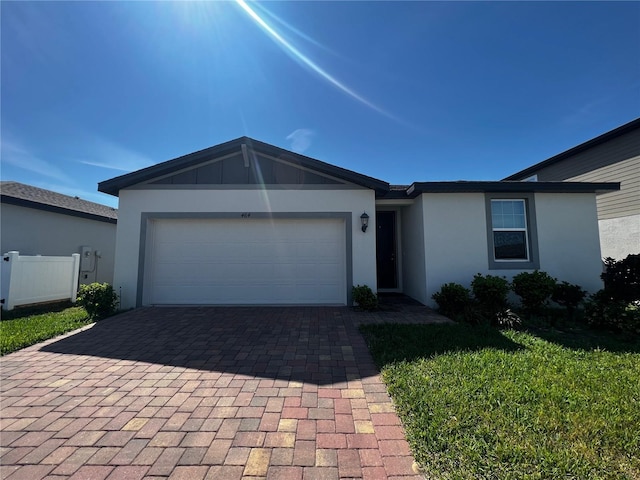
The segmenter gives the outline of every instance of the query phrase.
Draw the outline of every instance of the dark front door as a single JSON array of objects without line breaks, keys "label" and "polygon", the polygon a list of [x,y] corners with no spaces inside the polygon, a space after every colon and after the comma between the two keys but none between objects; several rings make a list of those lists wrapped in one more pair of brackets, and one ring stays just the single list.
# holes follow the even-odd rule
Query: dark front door
[{"label": "dark front door", "polygon": [[397,279],[396,248],[396,211],[378,211],[376,214],[376,222],[377,230],[376,234],[377,248],[377,283],[379,289],[394,289],[398,287]]}]

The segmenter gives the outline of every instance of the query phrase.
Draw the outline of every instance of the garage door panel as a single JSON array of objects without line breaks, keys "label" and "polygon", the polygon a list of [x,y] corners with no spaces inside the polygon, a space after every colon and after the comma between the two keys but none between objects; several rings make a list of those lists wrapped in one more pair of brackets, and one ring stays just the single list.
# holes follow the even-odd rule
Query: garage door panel
[{"label": "garage door panel", "polygon": [[341,272],[338,264],[312,264],[308,265],[298,265],[296,268],[296,279],[306,284],[305,279],[319,284],[326,283],[337,283],[341,277]]},{"label": "garage door panel", "polygon": [[327,219],[229,220],[187,220],[169,219],[153,221],[151,248],[146,260],[149,265],[144,287],[145,303],[152,304],[304,304],[319,303],[346,304],[345,224],[343,220]]}]

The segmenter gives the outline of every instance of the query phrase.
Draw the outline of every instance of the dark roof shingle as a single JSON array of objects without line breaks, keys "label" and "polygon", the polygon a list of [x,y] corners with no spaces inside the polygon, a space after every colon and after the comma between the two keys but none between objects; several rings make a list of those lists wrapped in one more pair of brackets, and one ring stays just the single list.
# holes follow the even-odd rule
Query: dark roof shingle
[{"label": "dark roof shingle", "polygon": [[40,205],[50,210],[58,211],[58,213],[65,213],[64,209],[70,213],[75,212],[88,217],[101,217],[105,219],[113,221],[117,220],[117,209],[111,207],[70,196],[13,181],[2,181],[0,184],[0,194],[3,202],[10,203],[19,204],[36,208]]}]

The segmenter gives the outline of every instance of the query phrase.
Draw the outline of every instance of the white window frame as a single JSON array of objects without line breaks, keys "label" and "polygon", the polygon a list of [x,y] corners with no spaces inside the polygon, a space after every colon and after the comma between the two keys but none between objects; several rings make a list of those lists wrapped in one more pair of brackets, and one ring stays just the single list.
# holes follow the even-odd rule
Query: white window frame
[{"label": "white window frame", "polygon": [[[535,211],[535,195],[532,193],[495,193],[487,192],[485,195],[485,205],[487,238],[488,256],[488,266],[489,270],[504,270],[508,269],[513,270],[540,269],[537,235],[537,227]],[[525,228],[493,228],[492,205],[491,200],[522,200],[524,204]],[[494,231],[525,231],[525,236],[527,259],[495,259]]]},{"label": "white window frame", "polygon": [[504,259],[500,258],[496,258],[495,251],[495,244],[494,242],[493,255],[493,260],[496,262],[517,262],[530,261],[529,241],[528,240],[529,234],[527,226],[528,224],[526,208],[526,199],[506,198],[492,198],[490,202],[492,218],[493,221],[493,202],[521,202],[523,207],[524,217],[524,227],[497,228],[492,225],[492,236],[495,243],[495,237],[493,233],[498,232],[524,232],[526,258]]}]

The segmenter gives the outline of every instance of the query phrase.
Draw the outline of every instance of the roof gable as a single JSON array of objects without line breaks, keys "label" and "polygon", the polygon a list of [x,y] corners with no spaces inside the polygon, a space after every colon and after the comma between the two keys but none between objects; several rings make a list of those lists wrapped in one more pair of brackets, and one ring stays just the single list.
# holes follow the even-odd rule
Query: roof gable
[{"label": "roof gable", "polygon": [[338,180],[333,177],[321,175],[290,161],[281,161],[254,152],[253,154],[246,157],[240,153],[212,161],[190,169],[149,182],[149,185],[161,185],[213,184],[236,185],[240,184],[265,185],[342,184],[346,183]]},{"label": "roof gable", "polygon": [[385,182],[261,142],[245,137],[234,140],[99,183],[98,187],[99,191],[117,196],[120,189],[141,186],[148,188],[162,188],[167,185],[352,185],[356,185],[382,192],[388,191],[389,185]]}]

